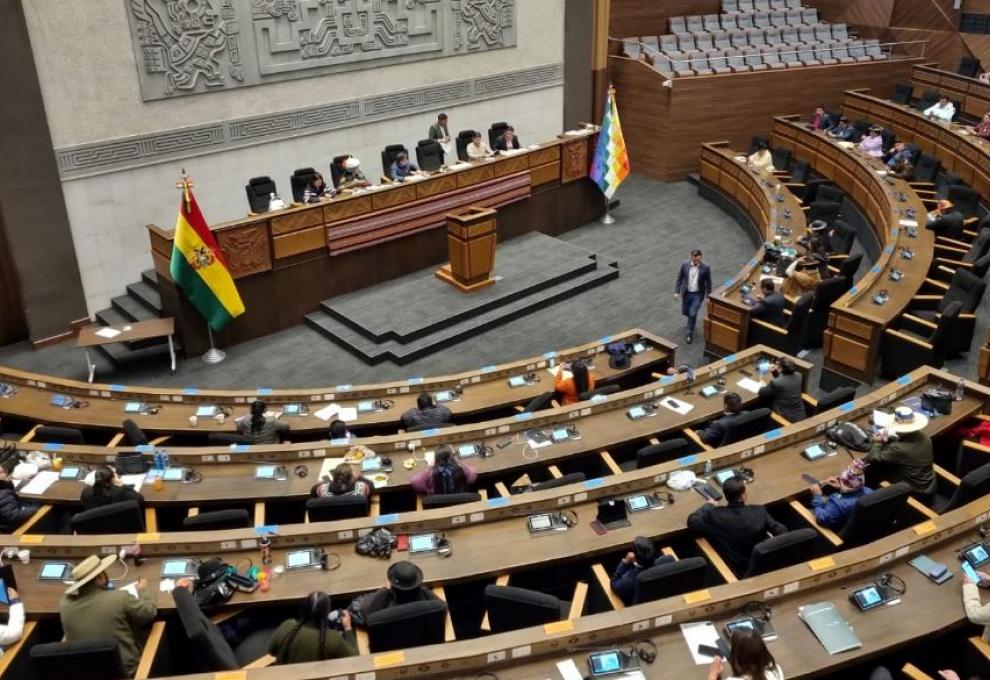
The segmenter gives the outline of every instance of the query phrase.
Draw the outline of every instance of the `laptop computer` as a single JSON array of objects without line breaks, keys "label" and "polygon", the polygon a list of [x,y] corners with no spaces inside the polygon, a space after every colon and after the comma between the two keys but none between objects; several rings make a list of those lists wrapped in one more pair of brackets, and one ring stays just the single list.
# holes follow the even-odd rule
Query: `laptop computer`
[{"label": "laptop computer", "polygon": [[616,529],[630,526],[627,516],[627,508],[625,502],[621,499],[610,498],[598,501],[598,511],[596,519],[603,525],[609,529]]}]

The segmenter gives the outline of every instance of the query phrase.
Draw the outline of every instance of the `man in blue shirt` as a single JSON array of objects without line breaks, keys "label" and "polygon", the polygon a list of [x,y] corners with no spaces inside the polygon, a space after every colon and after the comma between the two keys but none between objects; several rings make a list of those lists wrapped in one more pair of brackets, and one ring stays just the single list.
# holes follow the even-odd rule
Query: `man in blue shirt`
[{"label": "man in blue shirt", "polygon": [[413,163],[409,159],[405,152],[401,152],[396,155],[395,160],[391,165],[389,173],[392,178],[397,181],[402,181],[410,175],[418,171],[418,167]]},{"label": "man in blue shirt", "polygon": [[632,605],[634,600],[636,579],[639,573],[645,569],[674,561],[673,557],[665,554],[658,556],[652,543],[648,537],[639,536],[634,539],[632,549],[617,566],[611,578],[610,583],[612,589],[625,605]]},{"label": "man in blue shirt", "polygon": [[810,490],[812,494],[812,507],[817,523],[824,527],[835,530],[841,530],[859,498],[873,491],[865,485],[864,470],[867,464],[861,458],[853,461],[842,472],[839,476],[828,479],[826,483],[840,490],[825,498],[819,485],[811,485]]}]

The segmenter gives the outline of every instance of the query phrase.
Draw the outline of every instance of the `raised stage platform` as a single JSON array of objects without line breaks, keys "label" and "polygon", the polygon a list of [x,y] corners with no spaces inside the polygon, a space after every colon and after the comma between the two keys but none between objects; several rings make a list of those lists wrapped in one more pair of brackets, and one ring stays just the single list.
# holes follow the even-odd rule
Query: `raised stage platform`
[{"label": "raised stage platform", "polygon": [[619,276],[618,263],[614,261],[601,262],[595,253],[538,232],[534,232],[500,244],[496,252],[494,285],[474,293],[463,293],[435,277],[436,268],[432,267],[354,292],[323,301],[320,311],[305,316],[306,323],[339,346],[370,364],[391,361],[401,365],[441,348],[452,345],[468,337],[613,280]]}]

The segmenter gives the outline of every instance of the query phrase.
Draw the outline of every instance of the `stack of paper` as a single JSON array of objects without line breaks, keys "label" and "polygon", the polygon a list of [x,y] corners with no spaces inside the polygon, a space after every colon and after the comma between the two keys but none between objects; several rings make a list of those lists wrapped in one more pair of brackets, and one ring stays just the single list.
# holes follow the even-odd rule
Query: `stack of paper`
[{"label": "stack of paper", "polygon": [[668,396],[661,401],[661,405],[681,415],[685,415],[694,409],[694,405]]},{"label": "stack of paper", "polygon": [[328,423],[340,410],[340,407],[334,403],[330,403],[325,407],[318,410],[313,413],[314,416]]},{"label": "stack of paper", "polygon": [[699,644],[717,648],[719,640],[719,634],[713,623],[709,621],[681,624],[681,631],[688,646],[696,665],[709,665],[714,658],[703,654],[698,651]]},{"label": "stack of paper", "polygon": [[764,382],[745,377],[737,382],[737,385],[742,388],[753,393],[758,393],[760,389],[764,386]]},{"label": "stack of paper", "polygon": [[95,332],[95,335],[99,336],[104,338],[111,339],[121,334],[121,332],[111,327],[105,327]]},{"label": "stack of paper", "polygon": [[59,479],[59,473],[51,470],[46,470],[38,473],[27,483],[19,490],[19,493],[31,495],[41,495]]}]

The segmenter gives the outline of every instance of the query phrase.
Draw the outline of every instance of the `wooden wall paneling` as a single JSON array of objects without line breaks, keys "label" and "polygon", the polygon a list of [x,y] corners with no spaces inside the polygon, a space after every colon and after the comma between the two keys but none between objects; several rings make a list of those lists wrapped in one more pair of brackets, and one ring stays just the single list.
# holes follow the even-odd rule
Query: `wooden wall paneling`
[{"label": "wooden wall paneling", "polygon": [[623,38],[633,36],[649,36],[667,33],[668,21],[669,17],[697,14],[716,14],[721,12],[721,0],[611,0],[609,33],[612,38]]},{"label": "wooden wall paneling", "polygon": [[[980,34],[961,33],[960,36],[972,54],[980,60],[984,69],[990,69],[990,35]],[[985,13],[990,14],[990,9],[987,9]],[[990,0],[988,0],[988,5],[990,5]]]},{"label": "wooden wall paneling", "polygon": [[890,25],[890,19],[893,12],[895,0],[803,0],[802,5],[816,8],[823,19],[828,22],[843,22],[859,27],[886,27]]},{"label": "wooden wall paneling", "polygon": [[[883,39],[886,42],[905,42],[923,40],[929,40],[928,44],[924,46],[924,57],[926,62],[934,62],[940,64],[943,68],[955,71],[962,57],[970,54],[959,33],[954,31],[940,31],[897,26],[886,29]],[[920,56],[920,46],[905,46],[910,54],[916,54]]]},{"label": "wooden wall paneling", "polygon": [[[896,27],[913,28],[942,31],[958,31],[961,11],[953,9],[954,0],[896,0],[889,26]],[[867,0],[862,4],[868,4],[873,0]]]},{"label": "wooden wall paneling", "polygon": [[27,338],[27,329],[21,304],[17,281],[10,258],[10,252],[6,242],[2,220],[3,211],[0,209],[0,347]]}]

